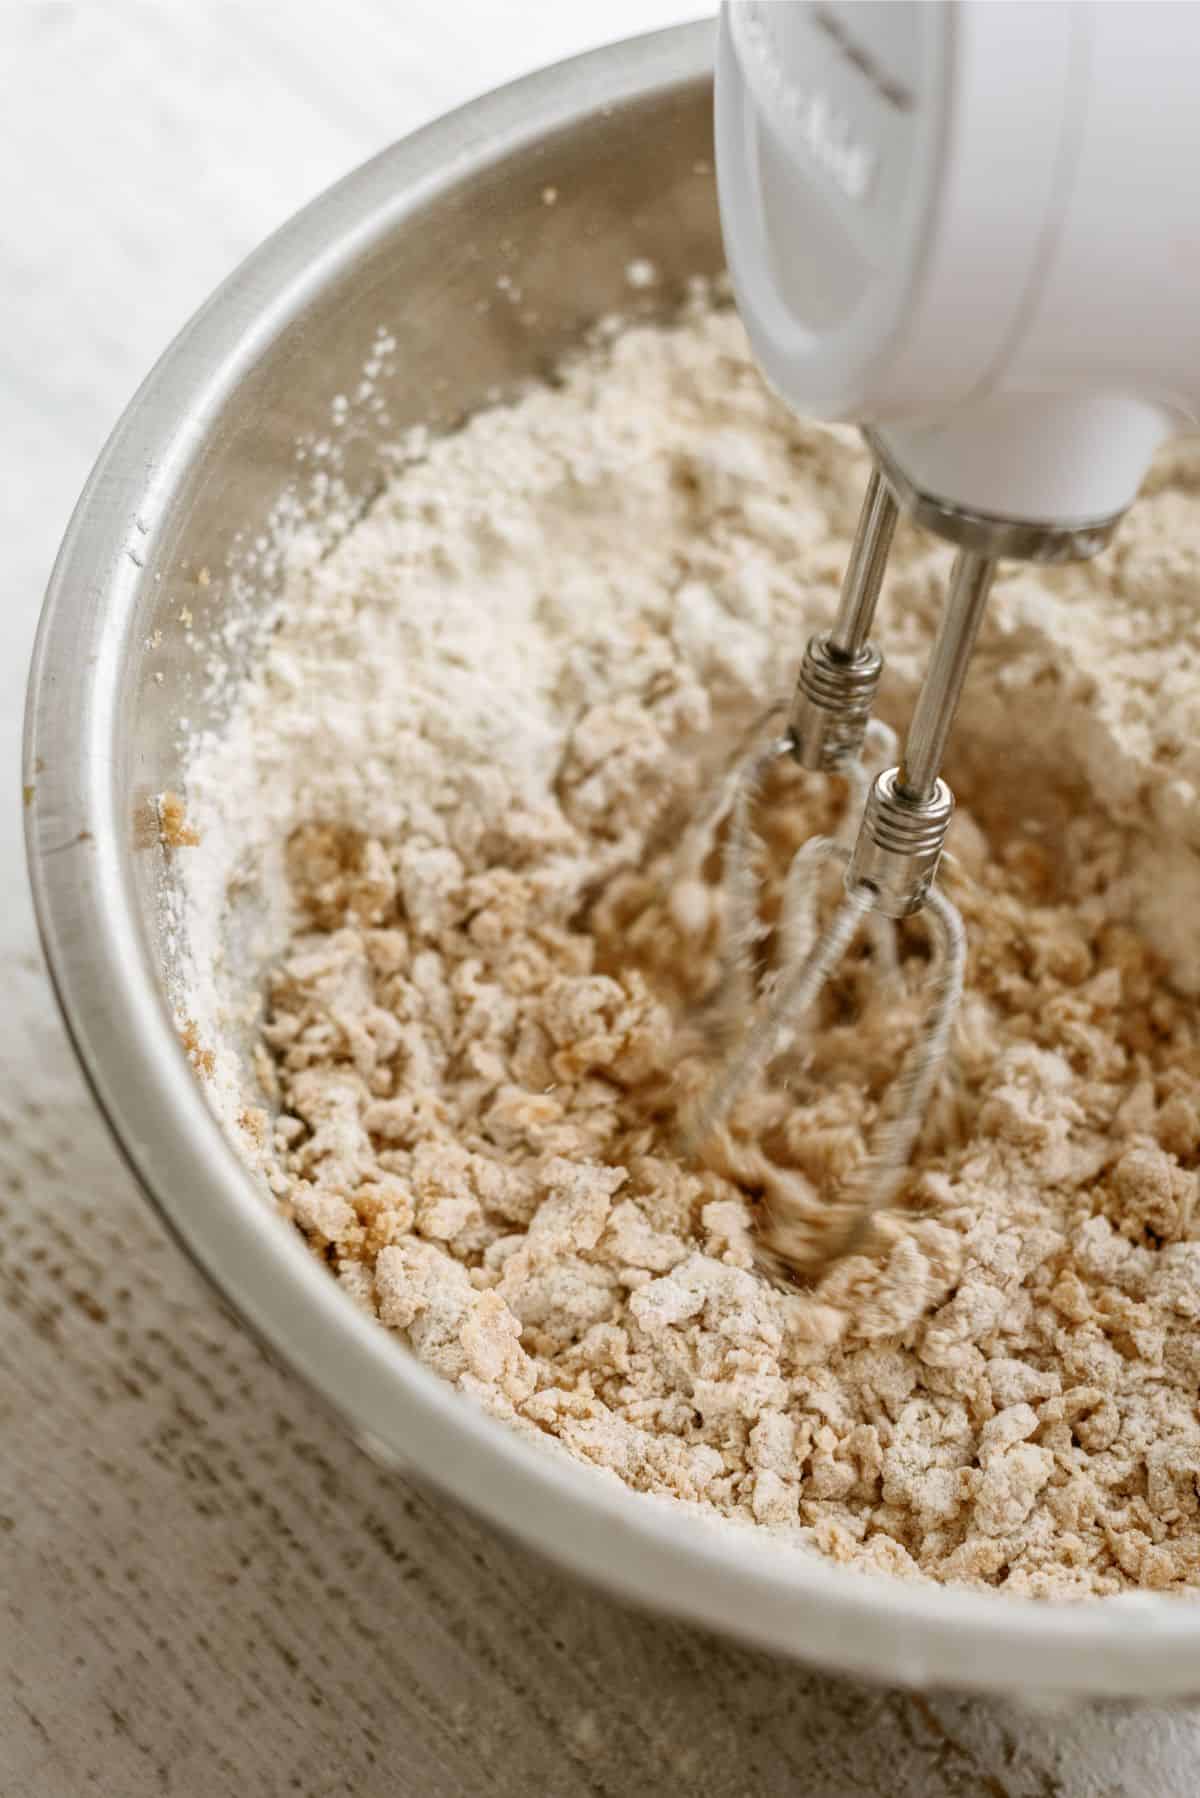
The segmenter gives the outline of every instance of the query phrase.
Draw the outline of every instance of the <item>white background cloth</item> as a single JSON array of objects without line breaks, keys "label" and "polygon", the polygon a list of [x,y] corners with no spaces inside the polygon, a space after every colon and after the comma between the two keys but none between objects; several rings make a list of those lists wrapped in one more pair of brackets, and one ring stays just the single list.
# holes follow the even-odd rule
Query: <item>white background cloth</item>
[{"label": "white background cloth", "polygon": [[250,1344],[167,1241],[115,1156],[74,1067],[41,969],[25,885],[16,770],[24,678],[42,587],[74,499],[109,427],[162,346],[241,256],[301,203],[386,142],[487,87],[580,48],[686,17],[698,7],[643,0],[0,0],[0,554],[0,721],[6,774],[0,812],[0,1742],[1,1798],[294,1798],[673,1794],[1040,1798],[1173,1798],[1200,1789],[1200,1724],[1186,1716],[1022,1717],[999,1705],[869,1692],[622,1611],[513,1549],[447,1504],[376,1472]]}]

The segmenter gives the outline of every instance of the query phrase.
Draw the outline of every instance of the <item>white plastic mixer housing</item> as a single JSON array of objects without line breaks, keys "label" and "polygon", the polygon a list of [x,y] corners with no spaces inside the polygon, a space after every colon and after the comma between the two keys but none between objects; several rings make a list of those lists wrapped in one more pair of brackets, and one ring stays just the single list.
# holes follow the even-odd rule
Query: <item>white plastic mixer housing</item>
[{"label": "white plastic mixer housing", "polygon": [[966,512],[1072,528],[1113,518],[1130,504],[1161,441],[1195,422],[1200,404],[1200,5],[1046,0],[859,0],[851,5],[790,0],[725,0],[720,28],[716,86],[717,175],[729,267],[752,345],[772,385],[798,413],[867,425],[882,462],[919,493]]}]

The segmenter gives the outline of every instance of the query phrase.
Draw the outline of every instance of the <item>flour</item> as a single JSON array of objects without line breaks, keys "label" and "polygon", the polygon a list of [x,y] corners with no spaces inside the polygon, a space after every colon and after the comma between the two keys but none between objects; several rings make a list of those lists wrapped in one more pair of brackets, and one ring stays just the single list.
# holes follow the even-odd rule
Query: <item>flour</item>
[{"label": "flour", "polygon": [[[194,1063],[237,1142],[350,1297],[490,1411],[635,1487],[752,1522],[855,1566],[1053,1597],[1200,1583],[1200,1046],[1188,998],[1200,984],[1192,937],[1200,907],[1200,453],[1185,445],[1163,459],[1114,548],[1095,563],[1061,570],[1003,569],[990,604],[948,770],[963,799],[946,880],[967,921],[971,962],[955,1057],[894,1214],[809,1294],[778,1293],[752,1271],[752,1211],[781,1179],[832,1196],[852,1173],[912,1020],[922,963],[920,923],[904,927],[902,992],[885,998],[861,949],[847,959],[789,1089],[749,1097],[723,1160],[691,1164],[678,1151],[679,1106],[704,1069],[692,1021],[713,983],[723,924],[713,865],[678,881],[671,851],[740,732],[790,681],[808,631],[831,615],[867,468],[851,432],[800,424],[767,397],[732,316],[699,312],[673,329],[633,329],[580,357],[561,382],[426,448],[328,558],[294,556],[282,618],[231,728],[195,753],[185,815],[201,846],[181,851],[194,975],[185,1018]],[[884,596],[885,710],[906,716],[945,584],[948,551],[902,528]],[[786,769],[762,796],[765,910],[795,845],[837,818],[837,787]],[[217,922],[233,915],[267,974],[263,1007]],[[256,1032],[259,1091],[247,1089],[234,1038]]]}]

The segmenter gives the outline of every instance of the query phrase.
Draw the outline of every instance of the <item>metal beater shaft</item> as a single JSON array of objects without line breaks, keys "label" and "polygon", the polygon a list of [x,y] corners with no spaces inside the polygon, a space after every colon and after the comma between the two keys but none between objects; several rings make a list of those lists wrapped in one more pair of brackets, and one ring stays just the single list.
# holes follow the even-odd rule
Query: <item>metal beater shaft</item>
[{"label": "metal beater shaft", "polygon": [[995,560],[961,550],[954,563],[945,609],[907,735],[897,782],[899,790],[916,802],[927,800],[933,793],[940,773],[946,743],[958,706],[964,681],[995,571]]},{"label": "metal beater shaft", "polygon": [[873,470],[868,484],[842,586],[837,614],[830,632],[810,638],[800,671],[789,726],[792,754],[803,768],[814,771],[837,771],[859,754],[880,679],[883,659],[869,637],[898,515],[896,501],[878,469]]},{"label": "metal beater shaft", "polygon": [[953,810],[953,794],[940,776],[941,763],[995,569],[995,560],[963,549],[954,563],[948,596],[899,767],[883,771],[872,787],[846,877],[849,889],[864,884],[873,892],[875,908],[896,919],[909,915],[923,906],[937,872]]},{"label": "metal beater shaft", "polygon": [[874,468],[869,479],[840,595],[838,610],[827,641],[833,654],[852,660],[867,644],[898,516],[896,503],[878,468]]}]

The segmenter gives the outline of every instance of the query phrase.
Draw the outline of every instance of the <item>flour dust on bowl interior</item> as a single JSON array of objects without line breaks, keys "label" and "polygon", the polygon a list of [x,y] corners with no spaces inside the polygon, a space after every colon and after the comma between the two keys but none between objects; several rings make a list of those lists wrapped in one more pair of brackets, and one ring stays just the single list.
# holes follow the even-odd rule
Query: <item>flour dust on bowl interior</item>
[{"label": "flour dust on bowl interior", "polygon": [[[616,1592],[813,1661],[889,1680],[1046,1692],[1164,1696],[1189,1692],[1200,1624],[1187,1601],[1144,1592],[1060,1605],[847,1566],[794,1540],[787,1420],[760,1431],[730,1403],[730,1366],[691,1370],[700,1425],[673,1416],[665,1376],[625,1435],[670,1500],[583,1462],[599,1436],[585,1388],[611,1382],[623,1351],[610,1315],[623,1305],[668,1360],[694,1318],[741,1312],[742,1398],[781,1418],[777,1298],[739,1263],[737,1205],[709,1197],[704,1241],[677,1255],[691,1172],[663,1168],[670,1099],[655,1095],[666,1031],[702,970],[694,887],[667,914],[638,884],[655,779],[693,801],[810,623],[790,560],[805,566],[812,602],[831,606],[866,469],[848,434],[804,432],[767,402],[730,316],[703,317],[693,287],[722,266],[711,173],[711,33],[699,26],[616,46],[501,91],[391,150],[312,205],[237,272],[168,352],[120,423],[72,520],[47,601],[28,702],[30,858],[46,950],[79,1055],[126,1155],[185,1247],[263,1339],[383,1459],[419,1470],[543,1551]],[[412,1090],[385,1077],[424,1052],[404,1007],[412,982],[450,1024],[475,1007],[462,1058],[516,1172],[416,1152]],[[962,796],[980,837],[1008,845],[1014,880],[1036,878],[990,767],[1007,693],[983,681]],[[340,1212],[313,1140],[351,1160],[363,1145],[350,1082],[371,1088],[375,1203]],[[394,1270],[375,1290],[347,1264],[339,1282],[268,1201],[263,1159],[310,1233]],[[1044,665],[1061,616],[1045,595],[1012,582],[996,628],[1025,633],[1030,664]],[[897,600],[914,658],[925,641],[921,594],[942,564],[916,540],[898,542]],[[777,794],[778,846],[837,802],[798,775]],[[1021,1410],[1053,1401],[1013,1387],[990,1446],[1032,1471]],[[593,1269],[570,1299],[587,1328],[564,1347],[551,1271],[560,1256]],[[935,1301],[946,1223],[897,1241]],[[525,405],[522,450],[503,400],[554,372],[600,323],[593,347]],[[273,1080],[312,1118],[277,1150],[268,1099]],[[296,661],[298,606],[308,609],[324,661],[315,685]],[[848,1472],[826,1449],[817,1405],[805,1454],[834,1492]],[[1007,891],[974,898],[985,934],[1028,899]],[[535,1133],[554,1189],[531,1189],[516,1149]],[[407,615],[399,599],[417,568],[443,615]],[[619,1139],[628,1165],[619,1182],[577,1172]],[[585,952],[572,884],[586,873],[595,914]],[[507,1293],[541,1292],[518,1341],[501,1284]],[[527,972],[501,987],[497,944],[506,934]],[[246,817],[222,802],[241,789],[253,764],[259,811]],[[430,1255],[451,1242],[464,1250],[433,1294]],[[345,1014],[341,1046],[311,1029],[320,1008]],[[826,1360],[810,1307],[805,1326],[816,1391]],[[488,462],[490,503],[454,517]],[[286,945],[285,907],[299,896],[305,940]],[[550,1261],[539,1263],[536,1216],[547,1201]],[[640,1070],[624,1089],[612,1036]],[[619,313],[634,329],[609,342],[601,321]],[[558,1358],[558,1395],[530,1381]],[[958,847],[967,904],[973,838]],[[487,646],[487,704],[471,686]],[[399,1229],[403,1185],[420,1229]],[[506,1004],[505,1067],[492,1065]],[[896,702],[911,677],[898,644]],[[459,1321],[441,1342],[429,1312]],[[705,1431],[730,1445],[730,1474]]]}]

